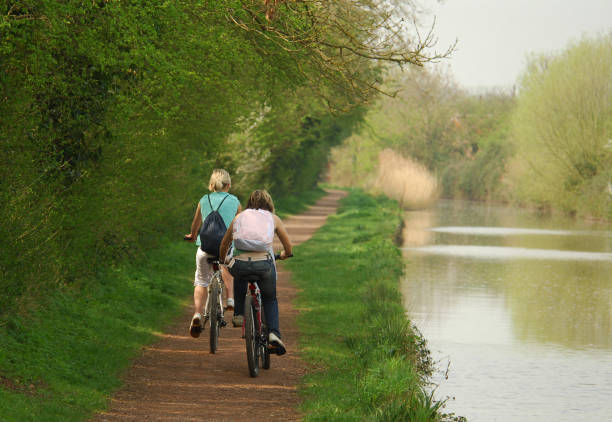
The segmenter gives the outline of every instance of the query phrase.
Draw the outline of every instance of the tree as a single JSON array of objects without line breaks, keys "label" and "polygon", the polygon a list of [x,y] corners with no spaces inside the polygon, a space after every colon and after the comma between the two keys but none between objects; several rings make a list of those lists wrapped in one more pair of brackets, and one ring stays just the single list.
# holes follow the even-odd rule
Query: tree
[{"label": "tree", "polygon": [[612,71],[612,33],[591,39],[587,38],[569,45],[567,49],[558,55],[543,55],[532,58],[521,80],[517,108],[513,117],[512,134],[518,149],[520,160],[514,163],[514,178],[518,192],[522,199],[560,208],[570,212],[580,212],[611,216],[612,205],[607,193],[607,182],[611,176],[612,154],[605,147],[612,134],[612,86],[610,82]]},{"label": "tree", "polygon": [[[294,66],[291,72],[302,79],[333,109],[346,109],[368,101],[381,90],[384,65],[391,63],[399,66],[412,65],[421,66],[448,56],[455,47],[451,45],[444,53],[433,52],[436,42],[432,27],[422,37],[418,29],[416,8],[407,3],[402,7],[398,7],[392,2],[377,0],[350,0],[252,1],[246,0],[227,2],[227,15],[234,24],[251,35],[250,39],[254,46],[265,55],[282,53],[283,60],[289,60]],[[414,32],[406,26],[409,22],[414,24]]]}]

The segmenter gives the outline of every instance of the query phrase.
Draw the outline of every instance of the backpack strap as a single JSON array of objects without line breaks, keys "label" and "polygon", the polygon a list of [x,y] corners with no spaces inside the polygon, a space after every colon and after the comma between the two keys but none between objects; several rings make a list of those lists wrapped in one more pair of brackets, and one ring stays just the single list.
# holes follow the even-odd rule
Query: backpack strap
[{"label": "backpack strap", "polygon": [[220,208],[222,204],[230,195],[228,194],[223,198],[218,207],[216,210],[213,209],[212,204],[210,199],[210,195],[211,194],[207,195],[207,196],[211,210],[212,211],[218,211]]}]

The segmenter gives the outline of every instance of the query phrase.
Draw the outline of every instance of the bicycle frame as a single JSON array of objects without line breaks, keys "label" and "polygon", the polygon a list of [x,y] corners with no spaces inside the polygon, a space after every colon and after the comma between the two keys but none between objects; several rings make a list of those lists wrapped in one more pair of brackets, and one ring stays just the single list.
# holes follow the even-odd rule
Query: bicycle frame
[{"label": "bicycle frame", "polygon": [[[222,297],[224,286],[222,276],[220,270],[220,266],[218,261],[212,261],[211,263],[213,267],[213,274],[211,277],[211,281],[207,288],[207,297],[206,302],[204,307],[206,315],[210,316],[210,299],[213,283],[217,283],[219,287],[219,301],[218,303],[222,304]],[[221,314],[223,317],[223,306],[221,306]]]},{"label": "bicycle frame", "polygon": [[207,289],[208,293],[205,306],[205,313],[208,317],[208,321],[210,322],[210,352],[215,353],[217,349],[219,333],[220,328],[226,325],[224,318],[224,311],[222,302],[223,290],[223,282],[220,268],[219,261],[215,259],[209,259],[208,261],[212,266],[214,271],[212,275]]},{"label": "bicycle frame", "polygon": [[[253,296],[256,320],[258,332],[263,332],[262,315],[261,308],[262,310],[262,301],[261,292],[259,287],[256,281],[248,281],[247,294]],[[244,336],[245,325],[243,320],[242,333]]]}]

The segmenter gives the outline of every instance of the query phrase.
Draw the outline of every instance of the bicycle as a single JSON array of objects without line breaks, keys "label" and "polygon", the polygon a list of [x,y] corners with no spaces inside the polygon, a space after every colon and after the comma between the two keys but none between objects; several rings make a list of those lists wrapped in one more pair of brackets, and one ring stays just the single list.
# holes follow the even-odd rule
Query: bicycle
[{"label": "bicycle", "polygon": [[218,347],[218,340],[220,328],[226,326],[223,309],[222,301],[223,287],[223,283],[220,264],[218,258],[214,257],[215,258],[207,258],[207,262],[212,265],[214,273],[208,286],[208,295],[204,309],[205,309],[205,323],[207,317],[210,324],[210,353],[214,354]]},{"label": "bicycle", "polygon": [[[271,364],[270,359],[271,350],[268,343],[268,332],[265,323],[265,318],[262,300],[261,292],[256,280],[251,280],[248,282],[247,293],[245,299],[243,331],[246,345],[247,362],[250,376],[256,378],[259,374],[260,365],[263,369],[269,369]],[[277,254],[274,259],[279,259],[281,254]],[[292,254],[286,257],[292,257]]]},{"label": "bicycle", "polygon": [[[206,303],[204,307],[204,325],[208,319],[210,326],[210,353],[214,354],[218,347],[218,340],[220,328],[226,326],[224,315],[222,302],[223,288],[224,284],[222,279],[220,263],[217,257],[208,257],[207,262],[213,266],[213,274],[207,289],[208,293]],[[190,237],[184,236],[183,240],[191,240]],[[200,333],[202,328],[201,326]]]}]

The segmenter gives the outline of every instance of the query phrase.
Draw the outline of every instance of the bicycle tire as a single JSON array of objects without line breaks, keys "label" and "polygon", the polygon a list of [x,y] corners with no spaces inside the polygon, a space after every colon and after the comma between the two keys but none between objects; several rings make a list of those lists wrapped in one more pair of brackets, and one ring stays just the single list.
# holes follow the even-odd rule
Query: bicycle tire
[{"label": "bicycle tire", "polygon": [[214,354],[218,347],[219,327],[220,323],[219,319],[220,315],[218,310],[220,305],[219,302],[219,287],[217,281],[213,278],[211,287],[210,292],[209,303],[210,307],[209,310],[210,332],[210,353]]},{"label": "bicycle tire", "polygon": [[262,328],[261,342],[261,346],[260,350],[262,351],[261,356],[261,367],[264,369],[270,369],[271,362],[270,359],[270,352],[268,348],[267,333],[265,328],[265,312],[262,306],[261,312]]},{"label": "bicycle tire", "polygon": [[250,377],[257,377],[259,373],[259,362],[256,329],[255,311],[254,308],[253,299],[251,296],[247,296],[245,302],[245,337],[247,360]]}]

